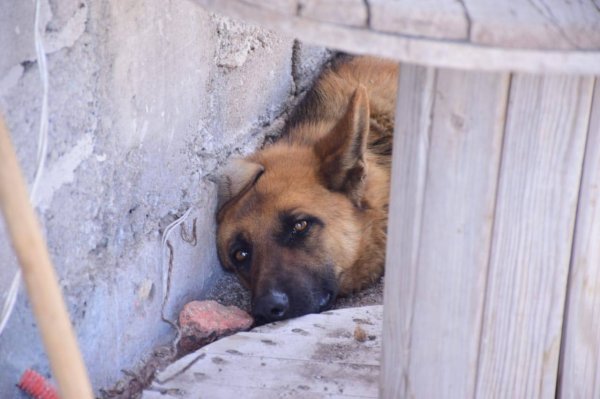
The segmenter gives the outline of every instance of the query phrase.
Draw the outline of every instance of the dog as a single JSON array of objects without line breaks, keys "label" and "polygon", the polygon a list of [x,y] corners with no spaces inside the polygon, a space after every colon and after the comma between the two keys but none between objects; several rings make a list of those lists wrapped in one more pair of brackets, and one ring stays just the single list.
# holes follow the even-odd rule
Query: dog
[{"label": "dog", "polygon": [[391,156],[398,68],[395,63],[375,58],[341,56],[322,72],[304,98],[292,112],[279,139],[245,159],[234,159],[224,168],[218,183],[217,248],[220,261],[226,270],[233,271],[251,292],[253,318],[260,324],[323,311],[330,307],[338,295],[346,295],[359,290],[378,280],[384,269]]}]

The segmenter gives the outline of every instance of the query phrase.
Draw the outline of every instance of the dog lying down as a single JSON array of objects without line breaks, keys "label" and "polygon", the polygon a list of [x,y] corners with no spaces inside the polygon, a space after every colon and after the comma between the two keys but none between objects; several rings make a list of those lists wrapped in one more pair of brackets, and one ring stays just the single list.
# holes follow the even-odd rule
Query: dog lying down
[{"label": "dog lying down", "polygon": [[252,314],[257,324],[328,310],[338,295],[344,295],[360,290],[378,280],[384,268],[392,136],[398,69],[395,63],[368,57],[341,57],[322,73],[300,104],[293,111],[280,139],[249,157],[230,161],[219,178],[219,201],[217,238],[218,254],[224,268],[236,273],[241,283],[251,290]]}]

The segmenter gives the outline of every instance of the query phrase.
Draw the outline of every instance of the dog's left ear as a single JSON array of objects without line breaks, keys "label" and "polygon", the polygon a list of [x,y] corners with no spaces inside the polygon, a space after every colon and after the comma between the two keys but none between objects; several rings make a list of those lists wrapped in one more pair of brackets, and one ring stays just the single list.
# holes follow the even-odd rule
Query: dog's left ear
[{"label": "dog's left ear", "polygon": [[344,115],[331,132],[321,139],[315,144],[314,151],[321,161],[320,172],[325,185],[331,190],[346,193],[356,206],[360,206],[363,194],[365,177],[367,172],[366,168],[365,155],[369,130],[370,111],[367,90],[363,85],[359,85],[352,96],[347,109]]},{"label": "dog's left ear", "polygon": [[246,190],[254,184],[259,177],[264,172],[264,167],[260,164],[243,159],[236,158],[232,158],[227,163],[216,180],[218,187],[218,202],[217,209],[221,209],[223,205]]}]

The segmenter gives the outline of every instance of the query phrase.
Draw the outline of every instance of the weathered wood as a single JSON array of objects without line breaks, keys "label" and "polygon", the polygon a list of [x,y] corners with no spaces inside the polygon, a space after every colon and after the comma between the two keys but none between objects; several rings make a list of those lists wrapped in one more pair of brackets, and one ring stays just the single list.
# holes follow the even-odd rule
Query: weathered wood
[{"label": "weathered wood", "polygon": [[324,361],[306,361],[293,358],[289,359],[278,357],[274,348],[261,344],[266,349],[263,356],[248,356],[227,353],[223,354],[207,353],[182,374],[174,379],[155,385],[151,390],[177,390],[182,394],[171,396],[178,398],[197,398],[197,394],[201,392],[208,398],[216,398],[231,399],[234,393],[249,391],[241,397],[247,398],[256,397],[261,399],[265,397],[263,392],[258,396],[252,396],[250,392],[265,391],[272,393],[265,398],[279,398],[283,395],[290,397],[299,397],[305,394],[335,394],[341,397],[357,396],[367,398],[376,398],[379,367],[359,364],[331,363]]},{"label": "weathered wood", "polygon": [[[320,45],[356,54],[371,54],[409,63],[425,65],[487,71],[519,71],[545,73],[600,74],[600,43],[594,42],[594,51],[587,51],[574,48],[567,50],[553,48],[551,39],[546,49],[520,47],[519,42],[513,42],[510,47],[499,45],[494,46],[470,42],[465,40],[445,39],[379,32],[365,28],[361,29],[354,26],[346,26],[335,23],[318,21],[314,19],[295,15],[290,17],[289,10],[282,12],[269,5],[269,2],[250,2],[243,0],[192,0],[206,9],[254,22],[309,43]],[[597,22],[600,17],[590,12],[590,16]],[[455,29],[455,22],[448,25]],[[494,15],[490,12],[489,17],[493,19]],[[536,29],[535,23],[530,29]],[[435,2],[431,7],[435,10]]]},{"label": "weathered wood", "polygon": [[429,152],[429,136],[435,79],[435,70],[430,68],[402,65],[400,69],[396,116],[396,120],[402,122],[396,124],[392,166],[392,178],[394,182],[391,186],[386,263],[386,283],[384,287],[384,314],[383,339],[390,347],[383,348],[380,398],[400,398],[407,390],[407,380],[402,371],[409,369],[410,359],[411,322],[413,318],[413,304],[421,229],[423,197],[425,190],[427,157]]},{"label": "weathered wood", "polygon": [[[509,79],[507,74],[473,73],[439,70],[434,87],[412,89],[406,86],[406,79],[414,79],[409,75],[404,77],[407,68],[402,67],[397,117],[400,122],[395,135],[394,169],[390,215],[389,248],[386,275],[385,326],[408,321],[405,325],[395,327],[404,337],[398,341],[386,334],[385,364],[384,390],[392,380],[404,381],[399,391],[385,391],[383,397],[472,397],[475,386],[479,338],[494,210],[496,187]],[[416,124],[408,118],[415,112],[412,105],[406,106],[408,98],[418,97],[425,90],[430,90],[434,97],[431,121]],[[400,365],[387,361],[387,352],[403,354]],[[420,141],[429,136],[428,152],[419,151]],[[412,180],[420,178],[419,192],[413,191]],[[419,229],[414,229],[413,214],[418,218]],[[423,154],[419,159],[410,158],[409,153]],[[397,342],[403,344],[402,350],[394,346]]]},{"label": "weathered wood", "polygon": [[298,0],[298,16],[305,17],[321,21],[353,27],[366,27],[367,23],[367,11],[363,0]]},{"label": "weathered wood", "polygon": [[421,0],[417,2],[410,0],[369,0],[371,18],[370,23],[371,30],[431,38],[468,40],[468,21],[461,3],[454,0]]},{"label": "weathered wood", "polygon": [[592,0],[572,1],[562,0],[503,1],[489,0],[463,0],[471,23],[471,42],[508,48],[561,49],[567,50],[574,49],[585,49],[596,50],[600,49],[600,6]]},{"label": "weathered wood", "polygon": [[596,81],[582,180],[575,231],[565,323],[561,369],[560,398],[600,398],[600,204],[598,204],[600,193],[600,82]]},{"label": "weathered wood", "polygon": [[512,80],[499,183],[478,367],[477,398],[554,398],[555,392],[564,303],[574,223],[593,83],[593,79],[564,76],[545,77],[526,75],[515,75]]},{"label": "weathered wood", "polygon": [[[203,382],[199,373],[197,381],[188,381],[185,386],[194,385],[194,391],[192,392],[181,390],[174,384],[174,388],[166,389],[146,390],[143,395],[143,399],[179,399],[183,398],[202,399],[275,399],[286,398],[293,399],[297,398],[306,399],[337,399],[360,398],[373,398],[373,396],[352,396],[341,394],[329,393],[323,389],[328,388],[328,385],[320,385],[324,392],[307,392],[306,388],[315,388],[310,386],[301,384],[296,387],[291,387],[285,390],[231,385],[231,381],[226,381],[222,384],[213,382]],[[286,367],[276,371],[287,372]],[[245,362],[239,367],[249,367]],[[252,378],[256,378],[260,377],[257,372]],[[256,365],[252,365],[257,369]]]},{"label": "weathered wood", "polygon": [[[194,398],[203,397],[214,399],[239,397],[268,399],[285,397],[324,398],[377,397],[381,335],[382,306],[368,306],[309,315],[299,318],[260,327],[249,332],[236,334],[213,343],[177,361],[159,374],[149,389],[144,392],[144,399]],[[365,333],[366,341],[356,340],[354,333],[358,325]]]},{"label": "weathered wood", "polygon": [[298,7],[298,0],[271,0],[267,1],[261,0],[244,0],[245,2],[253,5],[259,7],[278,12],[282,14],[291,16],[296,14]]},{"label": "weathered wood", "polygon": [[[426,0],[418,3],[401,0],[362,0],[366,21],[359,1],[347,0],[355,9],[336,8],[333,1],[299,0],[280,8],[256,1],[193,0],[210,9],[263,24],[304,41],[354,53],[378,55],[413,64],[479,71],[475,73],[446,71],[414,66],[402,66],[395,144],[386,277],[385,340],[381,394],[385,397],[552,397],[556,393],[559,353],[564,328],[561,393],[565,398],[599,394],[599,337],[598,250],[594,239],[600,235],[595,213],[600,157],[598,133],[590,132],[577,226],[575,220],[594,79],[586,77],[515,75],[511,82],[509,107],[505,111],[507,75],[484,75],[481,71],[587,74],[600,74],[600,8],[596,0],[535,0],[515,2]],[[565,327],[563,321],[570,258],[573,266]],[[598,129],[599,122],[593,119],[591,129]]]}]

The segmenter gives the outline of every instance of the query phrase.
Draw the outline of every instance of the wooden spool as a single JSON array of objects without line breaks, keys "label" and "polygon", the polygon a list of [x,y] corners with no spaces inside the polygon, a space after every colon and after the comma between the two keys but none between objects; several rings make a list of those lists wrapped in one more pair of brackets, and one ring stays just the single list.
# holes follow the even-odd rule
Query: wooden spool
[{"label": "wooden spool", "polygon": [[592,1],[535,0],[531,1],[453,0],[280,0],[267,2],[246,0],[194,0],[207,9],[254,22],[311,43],[359,54],[370,54],[396,59],[401,63],[394,150],[384,313],[384,346],[380,393],[385,398],[497,397],[504,398],[600,397],[600,211],[597,203],[600,184],[600,90],[595,76],[600,74],[600,8]]}]

